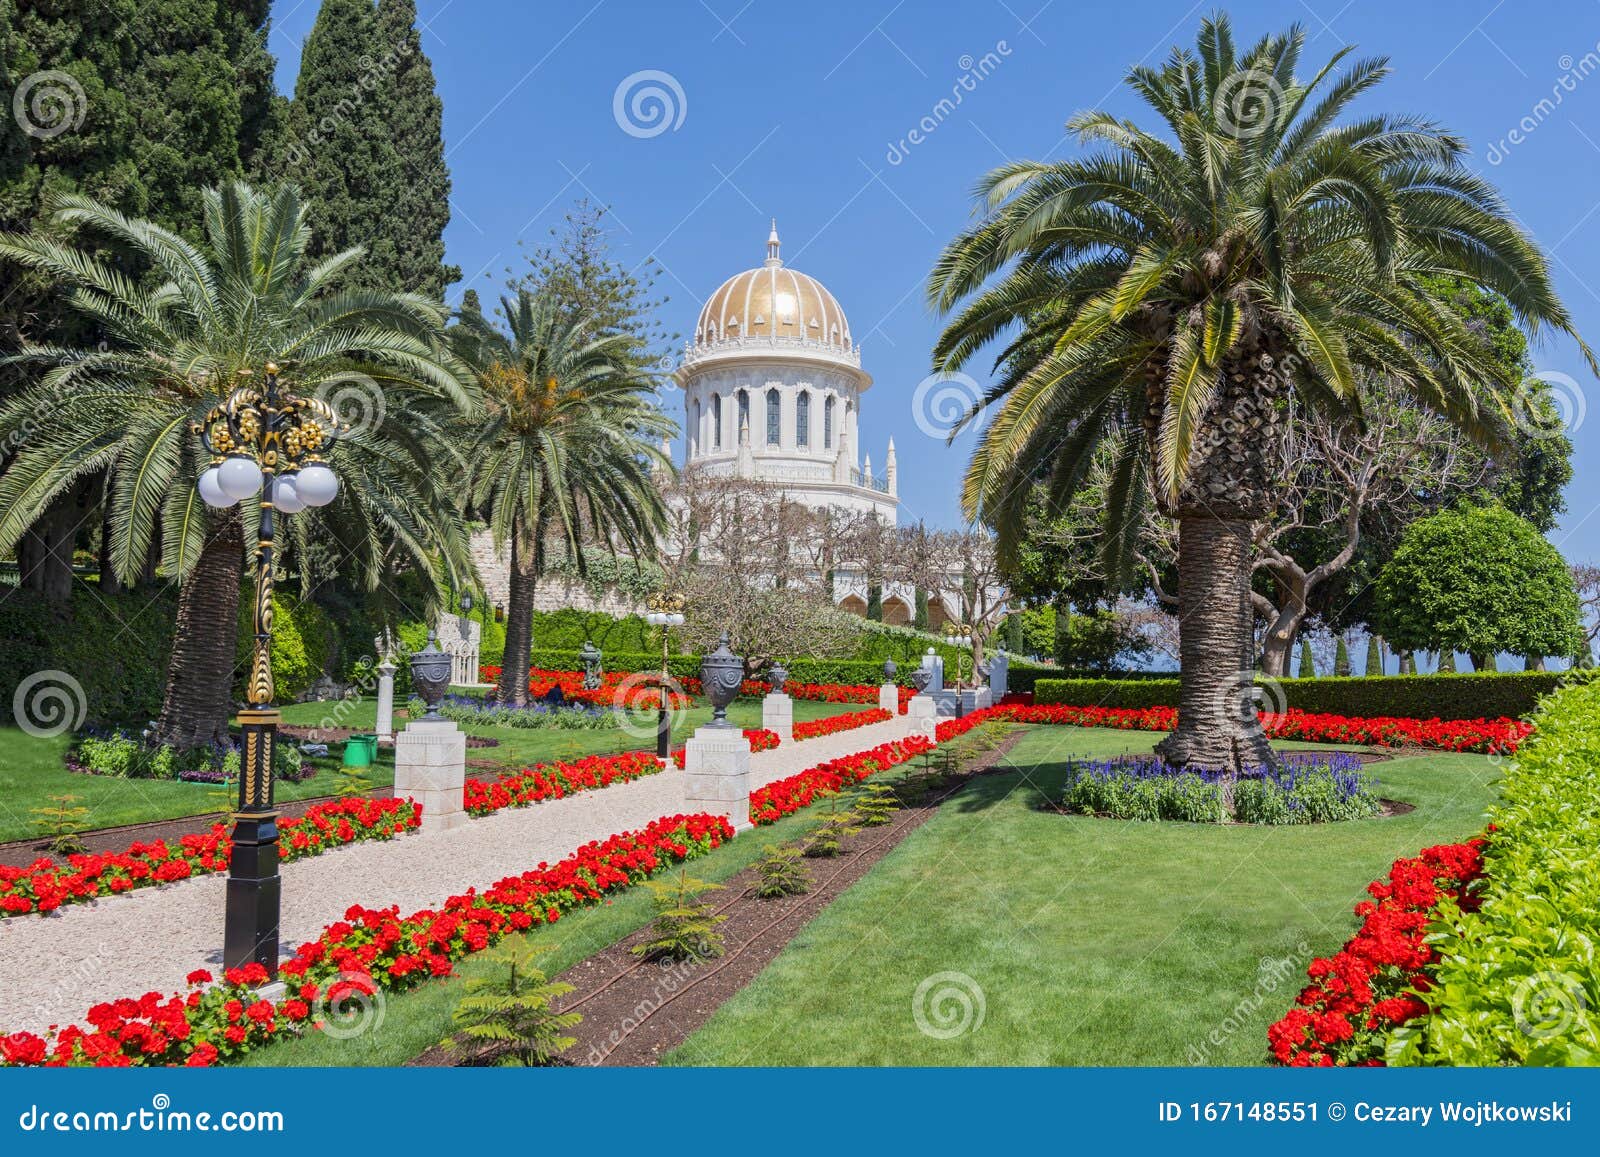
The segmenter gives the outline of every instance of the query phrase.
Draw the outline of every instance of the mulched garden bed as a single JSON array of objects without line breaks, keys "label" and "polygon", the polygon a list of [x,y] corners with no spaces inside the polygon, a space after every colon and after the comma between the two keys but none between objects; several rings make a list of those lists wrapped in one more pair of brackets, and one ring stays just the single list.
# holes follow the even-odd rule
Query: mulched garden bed
[{"label": "mulched garden bed", "polygon": [[[758,899],[752,891],[759,872],[752,866],[723,882],[725,891],[709,894],[727,920],[721,926],[726,954],[700,962],[640,961],[629,949],[650,937],[647,925],[554,978],[575,987],[557,1005],[559,1011],[578,1011],[584,1019],[567,1033],[579,1042],[561,1056],[562,1065],[648,1066],[682,1043],[777,957],[800,930],[935,813],[946,796],[897,811],[891,824],[867,828],[844,838],[840,857],[803,860],[811,875],[811,890],[805,894],[771,900]],[[974,761],[953,790],[975,775],[990,772],[1022,735],[1020,729]],[[459,1055],[436,1045],[409,1062],[413,1066],[452,1066],[459,1063]],[[741,833],[739,839],[762,841],[764,834],[760,828]]]}]

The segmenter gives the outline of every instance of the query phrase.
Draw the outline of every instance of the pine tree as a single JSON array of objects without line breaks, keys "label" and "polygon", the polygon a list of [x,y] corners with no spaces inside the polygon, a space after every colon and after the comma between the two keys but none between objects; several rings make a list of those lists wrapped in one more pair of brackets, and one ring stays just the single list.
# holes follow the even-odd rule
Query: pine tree
[{"label": "pine tree", "polygon": [[436,92],[434,72],[422,46],[415,0],[379,0],[376,15],[376,32],[383,60],[394,59],[384,106],[386,122],[391,131],[396,169],[386,184],[396,197],[387,216],[388,232],[395,249],[394,287],[441,299],[447,286],[461,278],[460,268],[444,265],[445,245],[442,236],[450,218],[451,178],[446,164],[442,128],[443,105]]},{"label": "pine tree", "polygon": [[1367,650],[1364,673],[1367,676],[1379,676],[1384,675],[1382,642],[1377,634],[1369,634],[1367,642]]},{"label": "pine tree", "polygon": [[565,216],[563,227],[549,231],[554,243],[529,254],[529,270],[508,283],[513,291],[523,288],[555,295],[566,317],[585,316],[600,334],[627,333],[632,339],[632,358],[639,366],[658,367],[668,360],[679,335],[666,333],[658,318],[660,308],[670,299],[655,295],[655,282],[660,266],[650,257],[631,267],[614,256],[605,224],[606,209],[582,198]]},{"label": "pine tree", "polygon": [[1297,678],[1313,678],[1316,674],[1314,655],[1309,639],[1302,639],[1300,646],[1300,657]]},{"label": "pine tree", "polygon": [[270,163],[275,175],[299,182],[309,204],[313,257],[324,257],[353,246],[364,246],[368,254],[349,278],[350,286],[399,291],[399,254],[392,235],[397,223],[391,220],[400,192],[393,184],[400,167],[383,105],[388,93],[390,63],[378,48],[377,18],[371,0],[323,0],[311,33],[305,41],[294,99],[289,109],[288,136]]}]

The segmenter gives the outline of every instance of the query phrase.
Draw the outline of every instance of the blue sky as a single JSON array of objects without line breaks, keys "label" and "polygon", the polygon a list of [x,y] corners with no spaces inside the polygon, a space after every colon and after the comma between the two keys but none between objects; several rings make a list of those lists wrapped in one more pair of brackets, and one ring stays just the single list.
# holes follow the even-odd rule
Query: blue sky
[{"label": "blue sky", "polygon": [[[973,437],[950,446],[921,432],[913,404],[939,323],[924,304],[923,281],[942,244],[969,220],[973,180],[1005,159],[1071,156],[1062,122],[1085,107],[1147,117],[1119,82],[1128,65],[1159,62],[1175,42],[1190,44],[1209,3],[977,0],[778,3],[773,0],[573,0],[419,0],[424,42],[439,79],[454,192],[448,256],[482,292],[492,293],[521,258],[518,241],[537,247],[579,196],[612,205],[615,249],[626,261],[659,260],[669,328],[688,333],[702,301],[725,277],[761,261],[769,217],[777,216],[787,261],[825,282],[844,305],[876,383],[862,405],[863,446],[879,469],[886,440],[896,438],[905,517],[955,526],[959,480]],[[1307,61],[1316,65],[1344,43],[1391,59],[1394,77],[1357,107],[1430,116],[1468,138],[1475,168],[1492,178],[1552,257],[1557,283],[1590,343],[1600,342],[1600,10],[1597,0],[1406,2],[1375,0],[1285,0],[1229,5],[1241,42],[1298,21],[1308,29]],[[1574,345],[1562,340],[1535,351],[1537,369],[1568,376],[1577,453],[1566,518],[1551,537],[1571,559],[1600,557],[1600,386],[1585,370]],[[292,90],[301,42],[314,21],[318,0],[276,0],[272,41],[284,91]],[[665,72],[672,124],[661,126],[614,115],[614,100],[626,77]],[[918,143],[909,135],[926,116],[938,122]],[[933,110],[957,90],[961,101],[947,116]]]}]

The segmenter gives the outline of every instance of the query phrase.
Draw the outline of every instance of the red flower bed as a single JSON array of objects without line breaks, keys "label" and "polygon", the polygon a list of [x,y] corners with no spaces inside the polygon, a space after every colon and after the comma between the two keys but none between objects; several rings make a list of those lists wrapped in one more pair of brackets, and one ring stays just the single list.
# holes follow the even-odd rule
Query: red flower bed
[{"label": "red flower bed", "polygon": [[1301,992],[1293,1009],[1268,1029],[1269,1051],[1276,1064],[1294,1066],[1383,1065],[1383,1042],[1388,1029],[1426,1014],[1429,1006],[1415,994],[1427,992],[1434,951],[1425,941],[1426,929],[1440,900],[1449,895],[1466,912],[1476,907],[1470,886],[1482,876],[1484,838],[1429,848],[1416,857],[1395,861],[1386,880],[1375,881],[1367,887],[1372,899],[1357,906],[1356,913],[1363,921],[1358,931],[1333,958],[1313,960],[1307,971],[1312,983]]},{"label": "red flower bed", "polygon": [[[601,676],[603,687],[602,691],[583,691],[581,672],[529,669],[530,692],[543,695],[553,686],[560,686],[567,698],[578,698],[604,706],[613,706],[613,692],[608,690],[627,680],[640,680],[631,689],[629,706],[654,706],[659,701],[658,674],[605,672]],[[789,680],[784,691],[793,698],[845,704],[877,704],[880,688],[874,685],[853,685],[830,683],[808,683]],[[742,682],[739,694],[743,697],[762,697],[771,692],[773,686],[767,681],[748,679]],[[702,691],[700,680],[692,676],[675,678],[676,684],[689,696],[700,695]],[[500,666],[482,665],[479,675],[483,682],[497,683],[502,670]],[[906,704],[915,693],[914,688],[900,687],[899,692],[902,714]],[[673,693],[672,707],[690,706],[686,699],[682,701]]]},{"label": "red flower bed", "polygon": [[[9,916],[51,911],[63,905],[187,878],[193,875],[226,871],[231,845],[225,825],[216,822],[207,832],[186,834],[173,841],[134,842],[126,852],[70,855],[63,865],[44,856],[25,867],[0,866],[0,915]],[[387,839],[419,826],[422,808],[409,799],[370,799],[354,797],[312,805],[303,816],[280,821],[280,859],[288,862],[361,840]]]},{"label": "red flower bed", "polygon": [[[602,687],[595,690],[584,689],[582,672],[529,669],[528,693],[535,698],[542,698],[558,686],[566,700],[587,703],[604,708],[620,707],[630,709],[652,708],[660,705],[659,675],[619,672],[604,672],[601,676]],[[693,706],[689,695],[698,693],[699,687],[697,679],[692,688],[684,686],[686,694],[668,689],[668,709],[679,709]],[[480,680],[489,683],[498,683],[503,668],[492,665],[480,665]],[[632,680],[625,689],[619,685]]]},{"label": "red flower bed", "polygon": [[863,711],[849,712],[793,724],[792,733],[796,741],[834,734],[890,720],[894,716],[889,712],[878,707]]},{"label": "red flower bed", "polygon": [[157,993],[95,1005],[85,1017],[88,1027],[68,1026],[46,1038],[20,1031],[0,1039],[0,1058],[8,1065],[85,1066],[176,1065],[205,1066],[242,1055],[276,1038],[316,1027],[346,1001],[359,1004],[379,989],[399,991],[452,972],[457,960],[488,947],[506,933],[550,922],[680,862],[712,850],[734,835],[724,817],[679,815],[656,820],[641,831],[621,833],[583,846],[569,858],[448,899],[439,911],[423,910],[402,918],[395,907],[380,910],[354,906],[315,940],[301,946],[279,971],[290,992],[277,1002],[261,999],[254,989],[268,978],[258,964],[227,972],[224,983],[210,988],[211,974],[201,969],[189,975],[190,991],[165,998]]},{"label": "red flower bed", "polygon": [[[1385,717],[1355,717],[1308,713],[1293,709],[1283,713],[1262,713],[1260,717],[1265,733],[1272,738],[1318,742],[1389,746],[1412,744],[1440,750],[1510,755],[1532,730],[1532,724],[1507,718],[1449,721]],[[1177,709],[1164,706],[1134,709],[1063,705],[1002,705],[977,711],[939,725],[940,729],[960,723],[963,731],[987,719],[1002,719],[1020,723],[1100,727],[1133,730],[1169,730],[1177,724]]]},{"label": "red flower bed", "polygon": [[[777,733],[768,729],[743,729],[742,733],[749,743],[752,753],[777,748],[781,741]],[[684,769],[686,760],[686,748],[681,747],[672,752],[672,761],[677,768]]]},{"label": "red flower bed", "polygon": [[471,777],[464,784],[464,808],[473,816],[484,816],[507,807],[527,806],[547,799],[558,799],[581,791],[594,790],[658,773],[663,767],[653,754],[640,751],[608,756],[593,755],[574,761],[557,761],[505,774],[490,782]]},{"label": "red flower bed", "polygon": [[862,781],[873,774],[901,764],[935,746],[923,736],[915,735],[823,763],[792,776],[775,781],[750,794],[750,820],[757,825],[766,825],[809,805],[817,798],[837,794],[847,785]]}]

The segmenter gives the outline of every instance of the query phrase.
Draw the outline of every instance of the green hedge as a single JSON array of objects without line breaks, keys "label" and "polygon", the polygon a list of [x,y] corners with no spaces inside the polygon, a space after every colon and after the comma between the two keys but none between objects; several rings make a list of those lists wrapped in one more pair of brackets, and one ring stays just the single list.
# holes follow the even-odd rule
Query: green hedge
[{"label": "green hedge", "polygon": [[[883,682],[882,663],[859,660],[815,660],[797,659],[785,664],[792,681],[810,683],[839,683],[851,685],[875,685]],[[608,671],[658,671],[661,661],[659,653],[620,653],[604,652],[603,668]],[[531,657],[532,667],[551,670],[579,670],[580,666],[577,650],[538,650]],[[669,656],[669,668],[676,677],[698,677],[701,657],[693,654]],[[1033,680],[1039,673],[1049,673],[1049,668],[1020,668],[1014,663],[1010,669],[1009,684],[1012,690],[1031,689]],[[895,680],[901,686],[912,686],[912,664],[900,663]],[[947,659],[947,673],[955,669]],[[1026,682],[1027,686],[1019,688],[1019,682]]]},{"label": "green hedge", "polygon": [[0,601],[0,638],[6,641],[6,663],[0,665],[0,718],[10,724],[17,684],[35,673],[54,670],[68,673],[82,688],[86,724],[109,726],[139,726],[156,717],[162,704],[166,668],[172,645],[176,604],[171,595],[142,593],[105,596],[77,586],[68,605],[57,608],[32,592],[11,588]]},{"label": "green hedge", "polygon": [[[1391,716],[1450,720],[1506,716],[1519,719],[1533,711],[1541,697],[1557,689],[1566,674],[1553,672],[1482,673],[1336,677],[1280,680],[1286,706],[1310,712],[1357,716]],[[1132,709],[1178,705],[1178,678],[1170,676],[1163,678],[1040,678],[1035,686],[1036,702],[1043,704],[1091,705]]]},{"label": "green hedge", "polygon": [[1494,829],[1484,853],[1484,877],[1474,912],[1461,912],[1447,901],[1437,914],[1430,942],[1439,956],[1428,990],[1429,1015],[1395,1029],[1386,1049],[1388,1063],[1463,1066],[1592,1066],[1600,1036],[1600,1005],[1593,945],[1600,940],[1600,907],[1596,903],[1596,881],[1600,879],[1600,784],[1593,771],[1600,762],[1600,682],[1584,675],[1546,702],[1534,719],[1535,731],[1517,752],[1487,818]]}]

